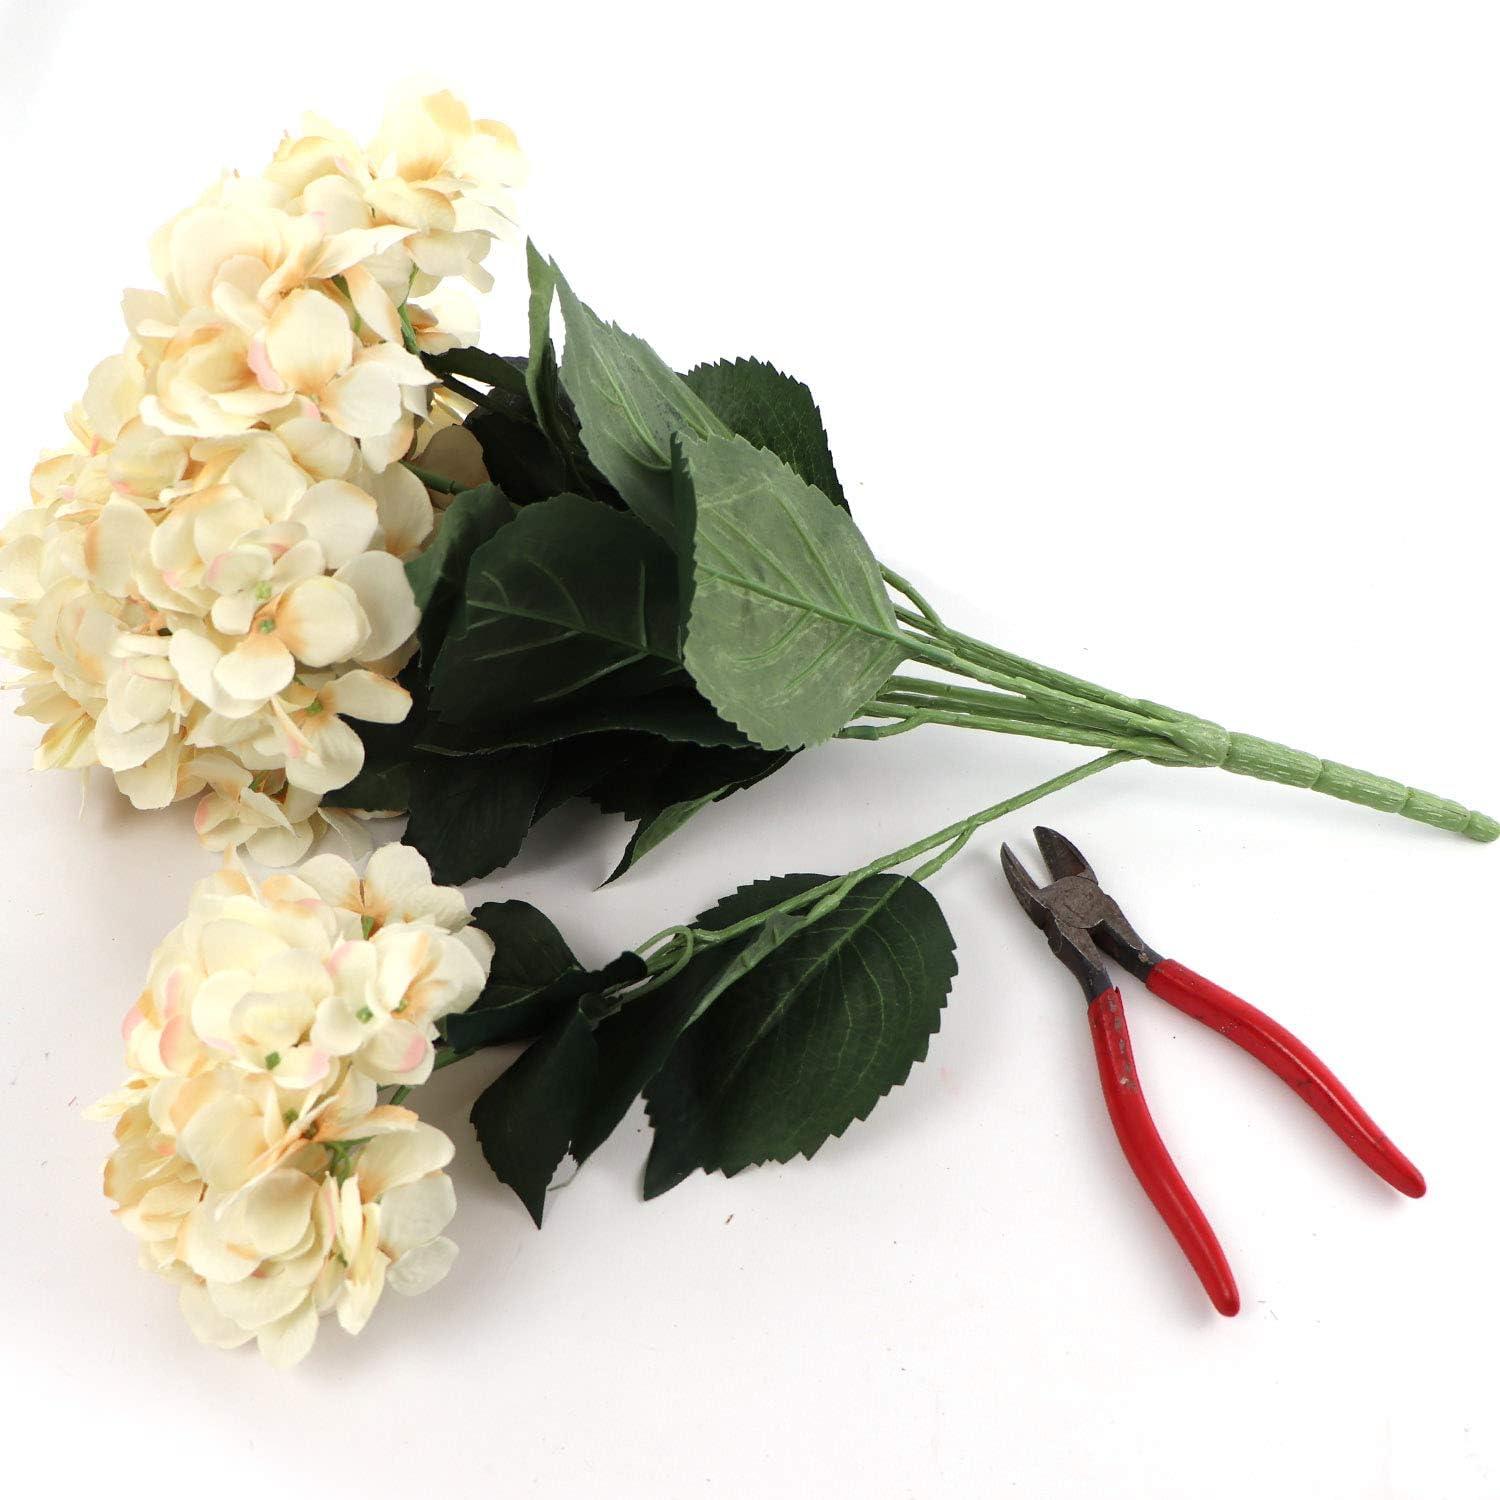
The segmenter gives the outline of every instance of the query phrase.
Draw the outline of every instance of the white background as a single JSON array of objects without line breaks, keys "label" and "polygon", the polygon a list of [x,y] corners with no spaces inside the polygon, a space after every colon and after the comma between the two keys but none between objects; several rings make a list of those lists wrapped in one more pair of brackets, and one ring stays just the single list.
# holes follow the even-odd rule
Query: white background
[{"label": "white background", "polygon": [[[146,276],[146,235],[228,165],[256,169],[305,106],[367,131],[391,82],[423,69],[518,128],[535,164],[528,225],[585,297],[678,362],[765,354],[813,385],[858,516],[876,548],[972,631],[1076,672],[1500,811],[1493,614],[1500,342],[1496,11],[1488,5],[1294,4],[553,5],[10,3],[1,8],[4,350],[0,467],[13,506],[91,364],[119,342],[118,290]],[[1364,1170],[1285,1089],[1233,1048],[1127,986],[1140,1064],[1163,1132],[1227,1246],[1246,1301],[1236,1321],[1215,1316],[1122,1162],[1103,1113],[1079,997],[999,880],[999,838],[1028,839],[1024,814],[985,834],[936,881],[962,960],[943,1030],[910,1083],[813,1162],[688,1183],[648,1206],[638,1200],[647,1139],[639,1113],[550,1205],[542,1234],[484,1170],[464,1115],[501,1058],[477,1059],[423,1091],[423,1109],[459,1140],[458,1266],[424,1299],[389,1298],[357,1342],[330,1326],[294,1374],[196,1346],[98,1195],[107,1135],[78,1109],[117,1081],[119,1017],[209,859],[180,815],[134,815],[98,783],[80,816],[77,779],[29,772],[33,725],[0,726],[0,1098],[3,1102],[0,1426],[12,1493],[249,1496],[1059,1497],[1488,1500],[1500,1492],[1494,1056],[1500,1043],[1494,938],[1500,852],[1328,800],[1210,772],[1127,767],[1046,803],[1043,816],[1080,838],[1149,940],[1262,1004],[1319,1049],[1430,1178],[1426,1201],[1404,1201]],[[619,821],[559,815],[504,880],[479,886],[543,904],[590,959],[603,959],[754,875],[847,868],[1084,758],[1065,747],[933,731],[806,754],[768,786],[708,812],[630,879],[594,895],[625,835]],[[491,346],[517,344],[516,280],[507,274],[486,308]]]}]

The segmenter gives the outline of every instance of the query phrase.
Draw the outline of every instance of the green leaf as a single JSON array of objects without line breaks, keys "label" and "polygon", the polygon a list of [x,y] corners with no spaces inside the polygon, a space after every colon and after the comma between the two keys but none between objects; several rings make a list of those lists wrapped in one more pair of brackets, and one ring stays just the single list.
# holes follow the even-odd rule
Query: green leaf
[{"label": "green leaf", "polygon": [[742,733],[721,719],[691,686],[684,673],[683,684],[634,700],[591,704],[564,713],[532,717],[474,737],[483,744],[457,745],[444,736],[420,747],[442,753],[468,753],[479,750],[550,744],[582,735],[627,731],[648,734],[663,740],[712,747],[748,748],[749,742]]},{"label": "green leaf", "polygon": [[553,265],[566,333],[561,376],[579,416],[583,441],[590,458],[633,511],[669,542],[675,542],[676,530],[671,471],[671,436],[678,431],[699,437],[728,436],[729,430],[644,341],[602,321],[579,301]]},{"label": "green leaf", "polygon": [[537,993],[567,973],[582,968],[575,955],[552,921],[538,909],[519,899],[485,903],[473,909],[471,922],[493,940],[496,949],[483,991],[474,1007],[509,1005]]},{"label": "green leaf", "polygon": [[405,758],[382,761],[372,758],[367,747],[366,762],[360,773],[353,781],[323,796],[322,801],[326,806],[374,812],[406,812],[410,806],[411,762]]},{"label": "green leaf", "polygon": [[490,386],[497,399],[525,397],[527,389],[526,375],[518,361],[492,354],[476,347],[462,347],[439,354],[428,353],[422,356],[422,362],[430,371],[441,376],[451,374],[467,380],[478,380]]},{"label": "green leaf", "polygon": [[[758,933],[708,948],[694,956],[678,975],[660,988],[632,1001],[600,1023],[595,1033],[599,1065],[586,1105],[578,1113],[571,1153],[582,1164],[612,1132],[657,1072],[682,1034],[713,1002],[772,947],[781,934],[766,927]],[[824,881],[825,876],[789,875],[744,887],[699,916],[695,925],[721,928],[764,911]]]},{"label": "green leaf", "polygon": [[551,765],[547,783],[538,802],[537,819],[576,798],[584,797],[595,784],[608,776],[621,757],[630,754],[639,744],[647,742],[660,744],[664,752],[670,748],[663,742],[648,741],[647,737],[625,733],[600,733],[562,741],[551,748]]},{"label": "green leaf", "polygon": [[457,494],[438,519],[436,533],[426,549],[406,563],[405,570],[422,616],[421,633],[424,649],[430,657],[438,650],[454,602],[461,593],[473,552],[514,518],[518,512],[495,485],[485,485]]},{"label": "green leaf", "polygon": [[397,681],[412,694],[412,705],[405,719],[396,724],[384,724],[358,720],[351,722],[364,747],[364,764],[355,780],[324,795],[323,801],[327,806],[371,811],[404,812],[410,807],[411,766],[417,757],[414,742],[425,715],[425,685],[416,664],[408,666]]},{"label": "green leaf", "polygon": [[703,747],[687,744],[674,744],[647,736],[636,736],[618,751],[613,765],[588,788],[588,796],[604,811],[621,813],[632,820],[649,815],[667,805],[715,793],[733,784],[751,782],[784,764],[785,755],[756,748]]},{"label": "green leaf", "polygon": [[771,450],[809,484],[847,511],[848,503],[838,479],[821,415],[807,385],[754,358],[698,365],[682,378],[732,431],[758,447]]},{"label": "green leaf", "polygon": [[514,411],[477,410],[464,423],[479,441],[487,474],[516,505],[533,505],[572,488],[574,481],[568,459],[555,448],[551,439],[536,426],[524,391]]},{"label": "green leaf", "polygon": [[559,372],[550,333],[550,318],[556,290],[557,272],[529,239],[526,246],[529,288],[528,314],[529,350],[525,373],[525,386],[534,412],[543,431],[553,438],[554,446],[566,450],[565,425],[561,414]]},{"label": "green leaf", "polygon": [[684,826],[699,812],[721,798],[741,788],[732,786],[694,798],[671,803],[641,817],[618,862],[603,884],[609,884],[624,875],[642,859]]},{"label": "green leaf", "polygon": [[423,756],[412,765],[410,818],[402,841],[416,848],[429,861],[435,880],[443,884],[460,884],[485,875],[510,861],[518,852],[534,820],[539,797],[547,780],[549,752],[545,750],[515,750],[463,757]]},{"label": "green leaf", "polygon": [[454,723],[499,722],[549,709],[563,711],[582,701],[635,698],[658,687],[678,671],[675,561],[665,545],[636,519],[575,495],[562,495],[527,509],[474,554],[463,600],[432,673],[432,707],[439,716]]},{"label": "green leaf", "polygon": [[449,1016],[444,1023],[444,1035],[449,1044],[463,1051],[513,1043],[538,1036],[571,1004],[635,983],[646,976],[646,965],[637,953],[627,952],[596,971],[571,970],[529,995],[500,1006],[479,1008],[481,1001],[468,1011]]},{"label": "green leaf", "polygon": [[870,1112],[885,1094],[905,1081],[938,1027],[956,965],[952,935],[936,901],[920,884],[902,875],[877,875],[860,882],[835,909],[814,921],[797,923],[734,984],[732,997],[723,997],[688,1028],[644,1090],[655,1134],[644,1181],[648,1199],[670,1189],[697,1168],[731,1175],[752,1164],[808,1156]]},{"label": "green leaf", "polygon": [[741,439],[710,439],[683,445],[690,493],[684,497],[684,531],[691,530],[693,588],[684,659],[699,688],[720,714],[765,748],[794,748],[821,742],[839,731],[875,694],[907,654],[877,562],[852,520],[772,454]]},{"label": "green leaf", "polygon": [[498,1179],[516,1192],[539,1228],[548,1186],[567,1150],[597,1067],[597,1053],[590,1026],[576,1001],[476,1100],[470,1115],[486,1160]]},{"label": "green leaf", "polygon": [[717,772],[707,790],[696,791],[691,788],[702,783],[698,766],[668,766],[652,785],[647,805],[636,807],[637,826],[621,858],[605,883],[618,879],[706,807],[752,787],[782,768],[792,758],[789,752],[738,756],[731,770]]}]

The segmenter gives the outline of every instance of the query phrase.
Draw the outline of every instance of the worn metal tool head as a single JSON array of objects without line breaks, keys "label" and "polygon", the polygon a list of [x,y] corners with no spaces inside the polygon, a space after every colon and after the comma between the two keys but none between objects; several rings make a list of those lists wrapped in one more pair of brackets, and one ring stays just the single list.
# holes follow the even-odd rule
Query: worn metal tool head
[{"label": "worn metal tool head", "polygon": [[1031,920],[1044,933],[1053,952],[1075,975],[1089,1000],[1113,987],[1104,956],[1112,957],[1138,977],[1143,977],[1161,958],[1142,941],[1111,896],[1101,889],[1092,869],[1077,847],[1055,830],[1037,826],[1034,835],[1053,881],[1038,887],[1008,844],[1002,847],[1002,866],[1013,892]]}]

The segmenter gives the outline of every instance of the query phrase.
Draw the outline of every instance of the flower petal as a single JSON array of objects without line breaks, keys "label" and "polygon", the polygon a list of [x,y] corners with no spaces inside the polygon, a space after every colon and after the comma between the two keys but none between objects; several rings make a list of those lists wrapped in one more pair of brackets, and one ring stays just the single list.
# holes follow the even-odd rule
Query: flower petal
[{"label": "flower petal", "polygon": [[358,669],[343,674],[321,691],[322,700],[335,712],[368,722],[391,724],[403,722],[411,708],[411,695],[398,684],[374,672]]},{"label": "flower petal", "polygon": [[332,712],[324,712],[306,723],[308,753],[289,761],[286,770],[287,780],[295,787],[320,795],[346,785],[358,775],[364,763],[365,751],[360,737]]},{"label": "flower petal", "polygon": [[391,654],[414,634],[421,618],[410,583],[400,560],[387,552],[368,552],[338,570],[335,579],[353,589],[369,625],[369,632],[355,656],[361,661],[377,661]]},{"label": "flower petal", "polygon": [[355,365],[333,380],[321,391],[320,406],[327,420],[349,436],[362,439],[374,439],[390,432],[402,415],[400,386],[390,372],[373,364]]},{"label": "flower petal", "polygon": [[252,1331],[244,1329],[218,1311],[210,1298],[206,1287],[202,1283],[190,1282],[182,1285],[179,1291],[179,1305],[190,1330],[202,1343],[221,1349],[231,1349],[241,1346],[254,1336]]},{"label": "flower petal", "polygon": [[320,392],[351,363],[355,344],[346,313],[331,298],[309,288],[300,288],[289,293],[269,319],[265,333],[266,353],[277,374],[294,388],[310,395]]},{"label": "flower petal", "polygon": [[[352,658],[370,638],[370,622],[361,606],[357,591],[343,581],[319,577],[301,581],[283,595],[276,608],[277,634],[300,661],[311,667],[325,666]],[[360,558],[345,566],[356,570],[355,578],[363,576]],[[365,558],[389,554],[364,554]]]},{"label": "flower petal", "polygon": [[364,266],[356,265],[349,268],[344,274],[355,311],[381,338],[398,345],[402,342],[403,335],[395,304],[390,296]]},{"label": "flower petal", "polygon": [[388,843],[373,854],[366,868],[365,885],[386,921],[409,923],[428,920],[452,932],[468,923],[470,915],[462,892],[452,887],[435,885],[428,862],[416,849],[402,843]]},{"label": "flower petal", "polygon": [[140,506],[131,501],[113,498],[103,508],[97,520],[88,528],[84,543],[84,558],[92,580],[101,591],[117,598],[126,598],[131,594],[137,560],[148,557],[155,528],[150,518]]},{"label": "flower petal", "polygon": [[366,1202],[377,1200],[392,1188],[416,1181],[431,1172],[441,1171],[454,1158],[453,1142],[440,1129],[425,1123],[419,1123],[412,1130],[381,1135],[366,1144],[357,1161],[357,1172],[361,1193]]},{"label": "flower petal", "polygon": [[261,1329],[257,1335],[257,1344],[262,1355],[276,1368],[290,1368],[298,1363],[310,1352],[316,1337],[319,1319],[312,1298],[308,1296],[299,1308],[285,1317]]},{"label": "flower petal", "polygon": [[[278,1256],[286,1253],[299,1243],[307,1229],[317,1188],[316,1182],[304,1172],[291,1169],[278,1169],[260,1180],[245,1196],[241,1211],[242,1219],[250,1244],[263,1257]],[[280,1316],[289,1309],[283,1309],[272,1316]],[[434,1233],[445,1226],[439,1225]]]},{"label": "flower petal", "polygon": [[423,1245],[417,1246],[396,1259],[386,1272],[386,1285],[399,1294],[408,1296],[417,1295],[430,1289],[445,1277],[458,1253],[458,1246],[451,1240],[440,1236]]},{"label": "flower petal", "polygon": [[380,1198],[380,1245],[393,1260],[437,1237],[452,1219],[456,1211],[456,1199],[452,1181],[445,1173],[436,1172],[415,1181],[391,1189]]},{"label": "flower petal", "polygon": [[[331,906],[353,911],[359,910],[360,890],[360,879],[354,867],[347,861],[333,854],[320,854],[309,861],[298,870],[298,877]],[[330,958],[329,965],[335,965],[335,958]]]},{"label": "flower petal", "polygon": [[246,702],[264,702],[287,686],[294,676],[295,663],[291,653],[278,635],[253,629],[219,660],[214,669],[214,681],[223,693]]},{"label": "flower petal", "polygon": [[280,424],[276,431],[300,466],[319,479],[337,479],[345,476],[354,460],[355,448],[350,437],[331,424],[314,416],[293,418]]},{"label": "flower petal", "polygon": [[357,487],[342,480],[326,480],[313,485],[293,507],[289,519],[305,527],[310,537],[320,545],[328,568],[336,569],[364,552],[370,545],[380,519],[375,498]]},{"label": "flower petal", "polygon": [[[296,1313],[307,1298],[307,1287],[287,1274],[252,1276],[234,1283],[223,1284],[210,1281],[208,1288],[209,1297],[216,1310],[234,1324],[251,1331],[265,1328]],[[311,1186],[312,1180],[297,1172],[300,1177]]]},{"label": "flower petal", "polygon": [[269,868],[285,868],[295,865],[311,846],[315,834],[310,822],[303,821],[284,828],[272,827],[258,830],[246,840],[245,849],[250,858]]}]

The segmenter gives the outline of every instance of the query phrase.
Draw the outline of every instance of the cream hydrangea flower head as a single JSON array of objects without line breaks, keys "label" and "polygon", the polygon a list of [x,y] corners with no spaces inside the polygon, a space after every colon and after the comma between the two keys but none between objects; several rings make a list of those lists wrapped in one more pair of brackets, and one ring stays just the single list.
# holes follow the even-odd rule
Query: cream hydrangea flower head
[{"label": "cream hydrangea flower head", "polygon": [[454,1213],[453,1185],[443,1171],[454,1151],[447,1137],[401,1105],[379,1102],[380,1086],[418,1084],[432,1073],[437,1020],[472,1004],[482,990],[494,948],[473,926],[459,891],[433,885],[425,860],[407,846],[389,845],[375,853],[362,880],[343,860],[326,855],[256,886],[234,862],[195,888],[187,916],[153,956],[145,988],[124,1022],[128,1082],[89,1111],[94,1118],[118,1118],[103,1184],[121,1222],[140,1240],[142,1264],[177,1283],[187,1323],[204,1342],[228,1348],[254,1339],[273,1364],[293,1364],[310,1350],[321,1316],[331,1311],[351,1334],[363,1328],[385,1286],[413,1295],[445,1275],[456,1249],[441,1233]]},{"label": "cream hydrangea flower head", "polygon": [[400,722],[411,702],[394,678],[409,657],[419,616],[402,563],[424,547],[437,523],[429,491],[401,461],[431,428],[429,375],[417,352],[446,350],[474,337],[473,308],[444,279],[489,286],[481,261],[494,239],[511,237],[522,158],[507,127],[473,118],[453,95],[436,91],[394,104],[369,149],[317,119],[285,141],[260,177],[228,176],[158,233],[152,248],[160,289],[125,294],[126,347],[96,367],[68,420],[73,443],[41,460],[32,475],[32,506],[0,530],[0,650],[22,669],[20,712],[44,725],[37,767],[105,768],[135,807],[151,808],[202,795],[196,826],[210,848],[244,846],[263,863],[292,864],[312,843],[321,798],[359,775],[364,746],[345,720]]}]

